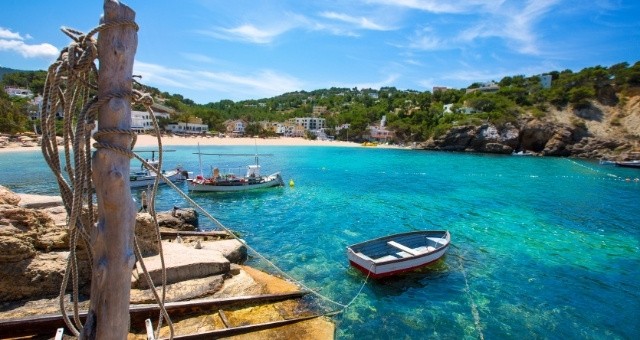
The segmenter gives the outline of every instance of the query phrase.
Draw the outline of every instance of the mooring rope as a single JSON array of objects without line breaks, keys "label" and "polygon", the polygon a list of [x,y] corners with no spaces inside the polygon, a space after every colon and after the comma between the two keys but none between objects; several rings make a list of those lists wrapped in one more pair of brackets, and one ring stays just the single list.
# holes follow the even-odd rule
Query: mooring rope
[{"label": "mooring rope", "polygon": [[[476,304],[475,303],[471,294],[471,290],[463,263],[464,257],[461,255],[457,255],[458,259],[459,267],[464,279],[465,289],[469,302],[472,316],[475,328],[478,334],[479,339],[483,340],[484,336],[482,331],[482,327],[480,319],[480,315]],[[452,247],[457,248],[454,244]]]},{"label": "mooring rope", "polygon": [[[309,287],[300,281],[294,278],[271,261],[265,256],[242,240],[229,228],[222,223],[208,212],[166,177],[164,174],[158,173],[158,176],[162,177],[165,183],[172,188],[191,205],[203,214],[209,219],[216,224],[217,227],[225,231],[233,238],[244,244],[246,248],[272,267],[281,275],[308,291],[324,300],[328,301],[342,308],[340,311],[332,311],[331,314],[340,313],[352,304],[361,293],[369,278],[368,274],[359,289],[357,294],[351,299],[349,303],[345,304],[336,301],[322,294],[316,290]],[[141,157],[136,155],[136,158],[142,161]]]},{"label": "mooring rope", "polygon": [[[115,21],[97,27],[86,34],[70,28],[62,28],[63,32],[74,41],[62,50],[57,60],[49,67],[43,92],[42,129],[42,150],[44,158],[55,176],[68,217],[69,247],[69,254],[59,293],[59,305],[64,322],[75,336],[79,336],[83,327],[79,315],[78,261],[77,257],[78,241],[84,242],[87,250],[89,265],[92,271],[93,255],[90,239],[96,219],[94,215],[94,188],[92,183],[91,158],[91,135],[99,108],[113,98],[130,99],[142,104],[146,107],[152,117],[160,151],[157,170],[144,161],[143,164],[151,171],[160,171],[162,164],[162,147],[158,125],[151,109],[153,102],[150,96],[135,90],[130,93],[111,93],[103,98],[91,97],[91,93],[97,90],[98,71],[94,61],[98,59],[97,42],[93,37],[97,32],[114,27],[129,26],[138,29],[137,23],[130,21]],[[143,273],[160,308],[160,312],[157,333],[160,329],[164,318],[170,329],[170,338],[174,336],[173,325],[164,306],[166,295],[166,270],[154,204],[159,179],[157,177],[152,188],[150,211],[155,226],[156,236],[162,267],[162,296],[158,296],[156,289],[145,266],[134,234],[134,252],[143,269]],[[108,129],[101,128],[93,137],[97,141],[93,146],[98,149],[108,149],[131,158],[138,157],[132,151],[137,135],[130,130]],[[115,134],[124,134],[132,138],[129,148],[118,147],[105,142],[103,138]],[[61,111],[63,115],[62,134],[64,155],[64,167],[60,161],[59,146],[56,136],[56,115]],[[65,294],[70,280],[72,281],[73,321],[67,315],[65,304]],[[68,180],[62,175],[66,172]]]}]

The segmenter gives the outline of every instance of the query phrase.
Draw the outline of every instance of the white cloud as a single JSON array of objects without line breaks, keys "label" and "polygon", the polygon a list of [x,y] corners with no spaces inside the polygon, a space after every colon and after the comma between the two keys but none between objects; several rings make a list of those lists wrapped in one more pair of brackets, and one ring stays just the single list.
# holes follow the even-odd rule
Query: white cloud
[{"label": "white cloud", "polygon": [[0,27],[0,39],[5,40],[5,39],[14,40],[25,40],[19,35],[21,34],[12,32],[9,30],[2,27]]},{"label": "white cloud", "polygon": [[428,28],[423,28],[415,32],[413,37],[411,37],[409,43],[407,47],[411,49],[424,50],[435,50],[446,49],[450,44],[444,41],[440,38],[435,36],[435,33],[433,29],[426,27]]},{"label": "white cloud", "polygon": [[471,41],[480,38],[495,37],[503,39],[508,42],[507,46],[513,46],[516,51],[523,54],[528,54],[535,55],[540,53],[539,42],[539,33],[536,32],[536,23],[540,21],[560,0],[530,0],[522,7],[504,7],[491,13],[491,15],[468,29],[461,32],[458,37],[460,41]]},{"label": "white cloud", "polygon": [[231,28],[216,28],[212,30],[198,30],[199,33],[218,39],[234,41],[241,41],[258,44],[269,44],[278,36],[288,31],[291,27],[282,26],[284,27],[260,28],[250,24],[245,24]]},{"label": "white cloud", "polygon": [[[412,36],[408,37],[408,42],[398,46],[415,50],[433,51],[469,47],[471,43],[481,39],[496,38],[503,40],[506,47],[512,49],[521,54],[532,55],[541,54],[540,39],[542,28],[536,26],[561,0],[529,0],[524,3],[497,1],[493,2],[485,1],[464,1],[451,5],[446,5],[433,9],[432,6],[440,6],[439,2],[410,0],[372,0],[372,2],[397,5],[415,9],[435,12],[439,11],[446,12],[450,15],[450,21],[442,21],[437,24],[415,30]],[[462,18],[470,24],[462,23],[456,18]],[[473,13],[471,9],[477,10]]]},{"label": "white cloud", "polygon": [[365,0],[365,2],[369,3],[385,5],[418,10],[434,13],[472,13],[481,10],[490,10],[499,6],[506,0],[463,0],[453,1],[431,0]]},{"label": "white cloud", "polygon": [[258,70],[252,74],[240,75],[224,71],[188,70],[164,67],[164,66],[136,61],[134,65],[134,74],[142,76],[141,83],[164,89],[173,88],[179,89],[181,94],[188,98],[197,94],[198,98],[190,98],[198,102],[206,102],[224,99],[241,100],[251,98],[257,98],[272,97],[287,92],[296,91],[303,88],[302,83],[296,78],[271,70]]},{"label": "white cloud", "polygon": [[341,13],[333,12],[322,12],[319,16],[329,19],[340,21],[347,23],[356,25],[360,29],[374,30],[381,31],[386,31],[391,30],[394,28],[384,26],[376,23],[370,19],[363,17],[356,17]]},{"label": "white cloud", "polygon": [[[53,58],[57,57],[59,52],[56,47],[48,43],[36,44],[29,44],[25,43],[24,39],[19,33],[11,32],[10,30],[0,27],[0,51],[11,51],[19,54],[26,58]],[[26,37],[30,39],[30,36]]]},{"label": "white cloud", "polygon": [[179,53],[186,59],[192,61],[204,63],[215,63],[216,61],[215,59],[203,54],[192,53],[182,52],[183,53]]}]

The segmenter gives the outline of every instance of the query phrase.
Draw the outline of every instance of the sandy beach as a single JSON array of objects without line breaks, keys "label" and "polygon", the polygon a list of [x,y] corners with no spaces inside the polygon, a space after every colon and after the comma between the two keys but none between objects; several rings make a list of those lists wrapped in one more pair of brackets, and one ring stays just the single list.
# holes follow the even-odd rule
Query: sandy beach
[{"label": "sandy beach", "polygon": [[[161,137],[162,147],[175,146],[195,146],[199,144],[204,146],[209,145],[230,146],[243,145],[252,146],[256,145],[261,146],[311,146],[334,147],[364,147],[362,144],[353,142],[321,140],[310,140],[302,138],[283,137],[275,138],[252,138],[248,137],[236,138],[204,137],[206,136],[190,136],[186,137],[180,136],[170,136],[166,135]],[[0,153],[40,150],[40,148],[35,142],[25,143],[16,141],[7,143],[0,149]],[[141,148],[158,147],[158,142],[155,136],[145,134],[143,135],[138,135],[134,149]],[[403,148],[396,145],[386,145],[382,144],[374,147],[379,148]],[[372,146],[365,146],[369,148]]]}]

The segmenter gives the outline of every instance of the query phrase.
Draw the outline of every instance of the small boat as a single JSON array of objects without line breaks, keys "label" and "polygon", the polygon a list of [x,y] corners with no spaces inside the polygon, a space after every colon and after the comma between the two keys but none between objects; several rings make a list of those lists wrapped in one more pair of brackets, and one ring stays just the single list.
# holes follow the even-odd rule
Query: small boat
[{"label": "small boat", "polygon": [[430,230],[426,231],[419,231],[396,234],[370,240],[347,247],[347,255],[351,265],[370,277],[377,279],[410,271],[429,265],[441,258],[446,252],[450,243],[450,233],[445,230]]},{"label": "small boat", "polygon": [[[135,151],[138,153],[151,152],[152,156],[151,160],[147,159],[146,162],[153,167],[154,170],[150,170],[141,165],[140,170],[130,172],[130,187],[133,188],[147,187],[153,184],[157,176],[157,170],[159,165],[159,161],[155,159],[155,151]],[[161,174],[174,183],[183,181],[189,178],[189,172],[185,170],[180,166],[178,166],[170,170],[162,170]],[[159,185],[167,183],[161,178],[159,182]],[[163,150],[163,152],[171,152],[176,150]]]},{"label": "small boat", "polygon": [[640,168],[640,160],[633,160],[629,161],[621,161],[615,162],[615,165],[621,167],[636,168]]},{"label": "small boat", "polygon": [[517,151],[513,151],[512,154],[514,156],[531,156],[536,155],[533,152],[524,150],[523,150],[516,152]]},{"label": "small boat", "polygon": [[[187,179],[187,184],[189,192],[231,192],[244,191],[256,189],[284,186],[284,182],[279,171],[267,176],[263,176],[259,173],[261,168],[258,162],[258,155],[256,152],[255,157],[255,164],[247,165],[245,176],[239,176],[232,173],[221,174],[219,168],[214,168],[211,177],[205,178],[202,172],[202,163],[200,159],[201,174],[192,179]],[[203,155],[232,156],[250,156],[247,154],[210,154],[198,152],[199,157]]]},{"label": "small boat", "polygon": [[[149,186],[153,184],[157,176],[157,171],[151,171],[143,167],[138,171],[132,171],[130,174],[130,187],[133,188],[145,187]],[[189,176],[187,171],[186,171],[179,166],[175,168],[167,171],[163,170],[161,172],[162,176],[163,175],[173,183],[180,182],[186,180]],[[157,168],[157,161],[148,161],[148,163]],[[160,185],[167,183],[161,178],[159,182]]]},{"label": "small boat", "polygon": [[609,160],[605,159],[600,159],[599,162],[600,165],[615,165],[616,161]]}]

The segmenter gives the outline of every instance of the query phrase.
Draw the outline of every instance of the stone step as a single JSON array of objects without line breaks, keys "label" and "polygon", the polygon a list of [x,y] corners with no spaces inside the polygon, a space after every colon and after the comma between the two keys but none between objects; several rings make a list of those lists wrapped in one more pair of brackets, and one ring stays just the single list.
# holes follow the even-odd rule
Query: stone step
[{"label": "stone step", "polygon": [[[166,271],[167,283],[169,284],[226,273],[230,271],[230,261],[225,258],[220,251],[211,247],[204,247],[197,249],[190,245],[172,242],[162,242]],[[144,262],[153,282],[156,287],[161,285],[162,279],[161,260],[159,255],[144,258]],[[140,263],[137,263],[132,280],[132,286],[141,289],[149,288],[147,282],[144,277],[142,268]]]}]

